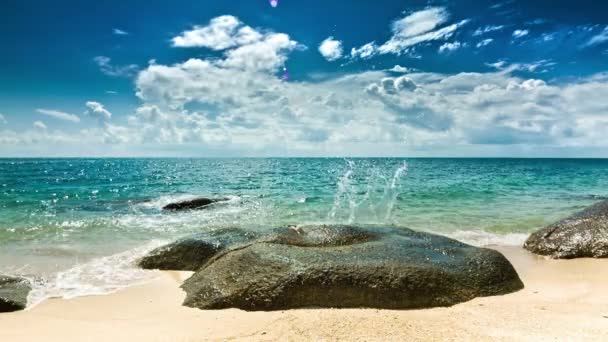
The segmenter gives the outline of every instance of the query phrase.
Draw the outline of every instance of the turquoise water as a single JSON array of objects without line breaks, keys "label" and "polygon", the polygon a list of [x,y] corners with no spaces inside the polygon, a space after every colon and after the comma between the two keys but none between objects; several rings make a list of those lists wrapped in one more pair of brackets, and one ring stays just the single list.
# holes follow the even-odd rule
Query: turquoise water
[{"label": "turquoise water", "polygon": [[[608,160],[558,159],[325,159],[0,159],[0,273],[24,275],[36,281],[36,289],[29,300],[33,303],[50,296],[66,297],[102,293],[147,280],[156,274],[133,268],[133,261],[151,248],[193,232],[237,226],[253,229],[268,229],[282,225],[327,222],[350,223],[389,223],[447,235],[475,245],[499,244],[518,245],[534,230],[608,196]],[[168,214],[160,209],[167,203],[193,196],[214,196],[231,198],[228,202],[208,210]]]}]

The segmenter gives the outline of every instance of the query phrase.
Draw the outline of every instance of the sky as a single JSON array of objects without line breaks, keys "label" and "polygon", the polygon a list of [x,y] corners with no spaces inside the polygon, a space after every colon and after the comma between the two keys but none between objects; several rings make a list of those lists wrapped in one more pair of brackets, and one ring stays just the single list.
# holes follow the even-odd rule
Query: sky
[{"label": "sky", "polygon": [[174,1],[149,0],[105,1],[57,0],[53,1],[5,0],[0,7],[0,157],[112,156],[175,157],[359,156],[450,157],[608,157],[608,37],[608,1],[517,0],[495,1],[292,0]]}]

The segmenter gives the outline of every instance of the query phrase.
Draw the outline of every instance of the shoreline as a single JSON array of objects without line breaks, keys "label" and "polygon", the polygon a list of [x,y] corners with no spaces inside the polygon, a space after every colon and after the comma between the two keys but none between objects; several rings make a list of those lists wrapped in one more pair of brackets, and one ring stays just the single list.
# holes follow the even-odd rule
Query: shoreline
[{"label": "shoreline", "polygon": [[343,309],[303,309],[268,312],[247,312],[235,309],[205,311],[181,306],[185,293],[178,287],[190,272],[159,272],[160,277],[143,285],[132,286],[107,295],[80,297],[72,299],[49,299],[25,311],[0,315],[0,339],[10,341],[30,341],[34,340],[57,341],[192,341],[237,339],[260,340],[445,340],[453,339],[484,340],[608,340],[608,275],[605,271],[608,260],[594,259],[554,260],[534,255],[518,247],[486,246],[501,252],[512,262],[526,287],[518,292],[501,296],[477,298],[451,307],[413,310]]}]

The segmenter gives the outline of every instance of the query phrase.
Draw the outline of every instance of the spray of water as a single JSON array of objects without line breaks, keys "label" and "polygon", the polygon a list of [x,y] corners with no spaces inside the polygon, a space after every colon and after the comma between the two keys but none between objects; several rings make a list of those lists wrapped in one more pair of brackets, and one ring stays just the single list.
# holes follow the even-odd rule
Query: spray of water
[{"label": "spray of water", "polygon": [[[399,165],[395,171],[391,174],[385,174],[376,168],[366,168],[358,170],[354,161],[350,160],[346,160],[347,166],[343,175],[338,178],[337,187],[333,206],[328,214],[328,218],[333,221],[343,218],[349,223],[357,221],[371,221],[374,223],[386,222],[390,221],[397,199],[401,191],[401,180],[407,173],[408,167],[405,162]],[[356,175],[367,171],[367,176],[361,179],[357,179]],[[364,187],[366,191],[360,191],[362,187]],[[374,195],[381,192],[379,197]],[[348,210],[346,216],[344,211]]]}]

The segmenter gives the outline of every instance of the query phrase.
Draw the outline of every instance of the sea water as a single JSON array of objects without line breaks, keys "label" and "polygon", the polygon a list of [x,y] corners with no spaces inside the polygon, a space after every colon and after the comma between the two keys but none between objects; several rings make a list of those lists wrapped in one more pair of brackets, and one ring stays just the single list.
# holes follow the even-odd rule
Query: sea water
[{"label": "sea water", "polygon": [[[530,232],[598,201],[608,197],[608,160],[596,159],[431,159],[387,158],[352,159],[336,158],[270,158],[266,159],[0,159],[0,274],[24,275],[35,283],[29,299],[31,306],[48,297],[71,297],[106,293],[153,278],[157,273],[136,269],[134,261],[155,247],[192,233],[236,227],[263,230],[291,224],[329,223],[372,224],[390,224],[446,235],[474,245],[521,245]],[[166,204],[196,196],[227,197],[228,201],[204,210],[174,213],[161,210]]]}]

